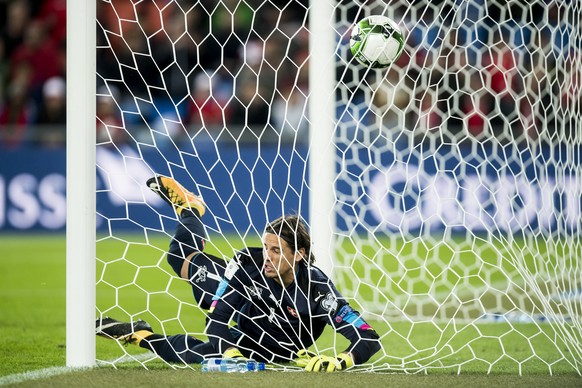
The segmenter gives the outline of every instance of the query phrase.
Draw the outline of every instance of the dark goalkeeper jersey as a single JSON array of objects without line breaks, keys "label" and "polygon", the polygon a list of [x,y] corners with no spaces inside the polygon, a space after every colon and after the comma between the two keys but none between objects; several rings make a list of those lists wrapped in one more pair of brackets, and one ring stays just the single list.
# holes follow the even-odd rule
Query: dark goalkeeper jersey
[{"label": "dark goalkeeper jersey", "polygon": [[[264,277],[262,270],[263,259],[262,248],[248,248],[238,253],[228,264],[224,276],[213,299],[207,327],[207,333],[211,342],[221,354],[228,347],[235,346],[271,361],[292,359],[298,350],[309,348],[319,337],[328,323],[351,342],[347,350],[352,353],[357,364],[366,362],[380,347],[378,335],[364,320],[357,311],[353,310],[337,290],[329,278],[317,267],[300,264],[295,275],[295,282],[285,288],[272,279]],[[234,329],[229,329],[229,323],[232,319],[237,323]]]}]

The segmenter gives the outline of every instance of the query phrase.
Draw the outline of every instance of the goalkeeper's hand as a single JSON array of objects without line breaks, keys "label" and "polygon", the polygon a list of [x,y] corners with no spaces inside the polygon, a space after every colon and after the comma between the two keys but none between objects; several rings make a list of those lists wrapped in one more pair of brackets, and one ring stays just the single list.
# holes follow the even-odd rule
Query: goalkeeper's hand
[{"label": "goalkeeper's hand", "polygon": [[229,347],[231,348],[226,349],[223,354],[223,358],[228,358],[247,359],[240,351],[238,348],[234,347]]},{"label": "goalkeeper's hand", "polygon": [[305,368],[309,362],[312,358],[317,357],[317,354],[306,349],[302,349],[297,352],[297,357],[295,360],[296,365],[300,367]]},{"label": "goalkeeper's hand", "polygon": [[353,360],[350,354],[346,353],[341,353],[336,357],[321,355],[317,355],[310,358],[304,368],[307,372],[317,372],[321,371],[330,372],[339,371],[347,369],[353,366],[354,364]]}]

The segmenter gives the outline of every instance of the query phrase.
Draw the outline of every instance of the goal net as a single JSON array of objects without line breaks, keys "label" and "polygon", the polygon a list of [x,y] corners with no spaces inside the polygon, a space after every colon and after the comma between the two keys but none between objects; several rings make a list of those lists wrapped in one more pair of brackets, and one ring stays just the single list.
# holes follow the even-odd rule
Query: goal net
[{"label": "goal net", "polygon": [[[97,1],[97,229],[97,315],[128,321],[145,319],[161,334],[187,333],[204,338],[206,312],[197,307],[187,283],[177,277],[166,261],[167,247],[178,220],[170,208],[146,188],[145,181],[156,173],[173,177],[204,198],[209,208],[203,219],[209,236],[205,250],[228,259],[244,246],[261,246],[260,236],[267,221],[288,213],[300,214],[310,225],[320,266],[331,276],[340,292],[380,334],[383,348],[358,370],[417,372],[429,371],[539,373],[581,372],[582,352],[582,245],[580,239],[582,195],[582,64],[581,7],[576,1],[340,1],[216,0],[132,1]],[[401,28],[407,41],[402,57],[386,70],[367,69],[353,60],[348,47],[352,25],[363,17],[378,14],[392,18]],[[97,359],[115,366],[127,359],[150,366],[160,362],[153,354],[109,341],[97,341]],[[327,355],[344,350],[347,341],[330,330],[312,348]]]}]

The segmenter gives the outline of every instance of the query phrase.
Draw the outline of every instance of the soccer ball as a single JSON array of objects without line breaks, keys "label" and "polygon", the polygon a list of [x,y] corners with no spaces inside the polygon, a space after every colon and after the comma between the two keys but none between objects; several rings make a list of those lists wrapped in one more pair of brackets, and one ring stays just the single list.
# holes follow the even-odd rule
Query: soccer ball
[{"label": "soccer ball", "polygon": [[386,16],[376,15],[364,18],[354,25],[350,39],[350,50],[356,60],[360,63],[371,68],[386,68],[399,58],[403,51],[404,47],[404,37],[402,32],[396,23]]}]

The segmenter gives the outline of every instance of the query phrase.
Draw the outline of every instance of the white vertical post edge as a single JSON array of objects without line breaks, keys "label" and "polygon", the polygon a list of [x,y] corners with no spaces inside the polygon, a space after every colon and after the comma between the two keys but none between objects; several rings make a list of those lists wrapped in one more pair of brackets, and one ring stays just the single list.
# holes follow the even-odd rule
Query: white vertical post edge
[{"label": "white vertical post edge", "polygon": [[96,112],[95,104],[96,86],[96,2],[92,0],[67,0],[67,74],[66,187],[67,208],[66,245],[66,367],[87,367],[94,366],[96,362],[94,325],[96,298],[95,282],[96,240],[95,232],[96,214],[95,120]]},{"label": "white vertical post edge", "polygon": [[329,276],[333,277],[333,263],[335,255],[334,238],[333,232],[336,227],[334,207],[335,199],[334,189],[335,175],[335,150],[334,141],[335,119],[334,92],[336,64],[335,51],[335,0],[311,0],[309,11],[309,50],[310,54],[309,67],[309,109],[310,135],[308,164],[309,170],[309,185],[310,189],[309,214],[312,242],[312,251],[316,258],[316,265]]}]

